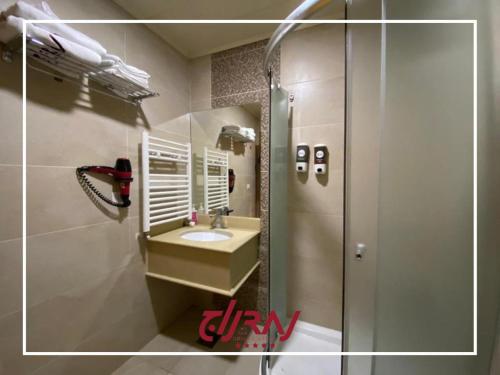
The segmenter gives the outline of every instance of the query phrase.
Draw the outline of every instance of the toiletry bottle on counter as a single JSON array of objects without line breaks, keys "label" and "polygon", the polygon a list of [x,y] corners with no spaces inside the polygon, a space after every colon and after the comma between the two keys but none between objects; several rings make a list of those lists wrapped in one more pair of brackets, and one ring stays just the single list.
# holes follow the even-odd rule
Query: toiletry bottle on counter
[{"label": "toiletry bottle on counter", "polygon": [[197,211],[195,206],[193,203],[192,212],[191,221],[195,223],[196,225],[198,222]]},{"label": "toiletry bottle on counter", "polygon": [[198,211],[202,214],[206,213],[205,212],[205,210],[203,204],[204,203],[200,203]]}]

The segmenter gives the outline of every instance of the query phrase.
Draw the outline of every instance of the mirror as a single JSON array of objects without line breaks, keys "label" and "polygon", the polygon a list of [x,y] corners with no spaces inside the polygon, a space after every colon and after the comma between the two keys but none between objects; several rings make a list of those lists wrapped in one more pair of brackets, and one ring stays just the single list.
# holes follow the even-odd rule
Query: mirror
[{"label": "mirror", "polygon": [[228,202],[231,215],[251,217],[260,217],[260,202],[260,122],[261,110],[259,102],[239,106],[229,107],[191,113],[190,119],[193,168],[193,203],[199,213],[207,213],[207,201],[209,209],[225,206]]}]

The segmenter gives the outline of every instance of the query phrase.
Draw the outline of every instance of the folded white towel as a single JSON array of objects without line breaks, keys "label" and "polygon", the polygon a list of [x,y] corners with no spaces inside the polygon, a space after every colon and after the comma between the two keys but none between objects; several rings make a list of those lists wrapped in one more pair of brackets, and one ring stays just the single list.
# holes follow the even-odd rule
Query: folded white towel
[{"label": "folded white towel", "polygon": [[249,128],[241,127],[237,125],[223,125],[221,132],[222,135],[233,137],[236,141],[245,142],[255,142],[256,137],[254,128]]},{"label": "folded white towel", "polygon": [[[99,43],[93,39],[65,24],[55,23],[51,23],[49,24],[39,24],[38,27],[45,29],[51,33],[56,34],[71,42],[77,43],[95,52],[99,55],[103,55],[107,53],[106,49]],[[41,10],[23,1],[18,1],[3,12],[4,17],[14,16],[30,20],[52,20],[57,19],[51,11],[49,15]]]},{"label": "folded white towel", "polygon": [[[27,24],[27,31],[28,35],[46,45],[55,48],[50,52],[54,55],[60,55],[64,54],[80,62],[94,66],[98,66],[101,62],[101,57],[93,51],[85,47],[71,41],[67,40],[61,36],[49,33],[48,31],[32,24]],[[6,43],[22,34],[22,19],[14,16],[8,16],[6,20],[0,23],[0,40],[4,43]]]},{"label": "folded white towel", "polygon": [[252,134],[255,138],[255,130],[254,130],[251,128],[240,128],[239,132],[241,135],[248,136],[252,136]]},{"label": "folded white towel", "polygon": [[239,130],[239,133],[244,136],[251,137],[252,135],[255,139],[255,133],[254,129],[250,128],[241,127]]},{"label": "folded white towel", "polygon": [[0,41],[5,44],[8,43],[18,37],[22,34],[22,19],[16,17],[10,16],[5,20],[0,21]]},{"label": "folded white towel", "polygon": [[125,63],[117,56],[109,54],[105,54],[102,59],[101,67],[107,72],[132,82],[145,88],[149,88],[149,81],[150,75],[146,72],[133,66],[129,65]]},{"label": "folded white towel", "polygon": [[119,64],[120,69],[126,71],[130,74],[140,77],[148,79],[151,77],[148,73],[140,69],[130,65],[128,65],[122,61],[120,57],[111,54],[107,54],[102,56],[102,62],[101,67],[111,67]]},{"label": "folded white towel", "polygon": [[61,55],[63,54],[79,62],[93,66],[99,66],[102,60],[101,56],[92,50],[81,45],[68,40],[58,35],[49,33],[45,30],[34,25],[29,24],[27,29],[28,35],[47,45],[56,48]]}]

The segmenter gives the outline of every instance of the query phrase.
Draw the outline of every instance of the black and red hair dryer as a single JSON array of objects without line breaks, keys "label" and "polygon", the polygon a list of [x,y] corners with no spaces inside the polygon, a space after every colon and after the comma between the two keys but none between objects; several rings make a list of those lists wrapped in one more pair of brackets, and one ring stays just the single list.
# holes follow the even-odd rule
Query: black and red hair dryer
[{"label": "black and red hair dryer", "polygon": [[[130,184],[133,180],[132,175],[132,168],[129,159],[120,158],[116,160],[115,167],[99,166],[83,166],[77,169],[77,175],[82,184],[93,192],[97,196],[108,204],[118,207],[126,207],[130,206],[131,202],[129,198],[130,194]],[[120,197],[122,202],[115,202],[108,198],[100,192],[97,189],[88,179],[85,173],[105,174],[114,178],[115,181],[119,183],[120,191]]]}]

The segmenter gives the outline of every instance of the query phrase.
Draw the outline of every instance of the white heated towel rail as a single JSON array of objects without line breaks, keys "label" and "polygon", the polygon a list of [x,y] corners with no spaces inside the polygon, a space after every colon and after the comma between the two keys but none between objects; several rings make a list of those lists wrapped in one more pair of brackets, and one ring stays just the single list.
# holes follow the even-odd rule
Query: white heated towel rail
[{"label": "white heated towel rail", "polygon": [[144,232],[149,232],[150,227],[186,218],[190,220],[192,211],[192,191],[191,168],[192,163],[191,144],[175,142],[151,136],[145,130],[142,137],[143,196],[143,205],[144,215],[143,226]]},{"label": "white heated towel rail", "polygon": [[220,152],[209,150],[206,146],[204,149],[204,169],[204,201],[205,213],[209,213],[213,209],[225,207],[229,207],[228,173],[228,152]]}]

